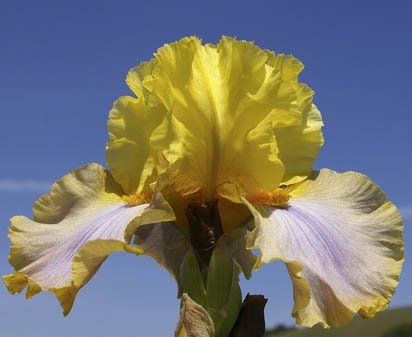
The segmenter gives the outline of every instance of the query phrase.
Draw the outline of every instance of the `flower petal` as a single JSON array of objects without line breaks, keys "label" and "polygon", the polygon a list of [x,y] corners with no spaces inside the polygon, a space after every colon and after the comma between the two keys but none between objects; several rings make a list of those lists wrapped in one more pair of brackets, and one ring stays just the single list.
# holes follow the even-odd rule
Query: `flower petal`
[{"label": "flower petal", "polygon": [[138,98],[143,97],[145,88],[150,88],[150,83],[153,78],[151,74],[156,63],[156,59],[152,59],[147,62],[143,62],[136,67],[132,68],[128,73],[126,78],[126,82],[130,89],[135,93]]},{"label": "flower petal", "polygon": [[145,104],[142,97],[138,99],[128,96],[124,96],[119,98],[114,104],[109,116],[108,125],[109,139],[106,149],[106,158],[110,172],[126,193],[139,193],[142,191],[147,190],[149,185],[156,180],[156,158],[150,148],[149,141],[151,135],[153,131],[160,123],[165,114],[160,109],[149,109]]},{"label": "flower petal", "polygon": [[[310,114],[313,92],[297,80],[302,67],[300,62],[291,56],[277,55],[268,52],[249,42],[223,37],[217,45],[208,44],[202,45],[201,40],[195,37],[189,37],[164,46],[157,51],[154,59],[131,70],[126,82],[141,99],[134,107],[117,104],[114,108],[109,126],[111,137],[107,147],[109,167],[118,181],[127,192],[141,187],[151,168],[147,154],[161,153],[168,160],[171,182],[179,194],[188,195],[200,191],[206,200],[213,200],[217,194],[239,203],[237,192],[231,188],[234,183],[248,193],[276,188],[283,180],[292,179],[297,173],[302,180],[310,173],[312,164],[321,144],[320,116],[316,110]],[[139,120],[147,115],[157,121],[149,125]]]},{"label": "flower petal", "polygon": [[289,207],[280,208],[264,205],[253,206],[245,200],[255,218],[255,228],[249,237],[248,248],[256,248],[261,251],[260,265],[279,259],[286,262],[293,282],[295,305],[293,312],[298,324],[310,326],[320,322],[326,327],[344,324],[352,319],[352,312],[356,312],[365,317],[370,317],[387,306],[397,285],[403,261],[402,221],[396,207],[389,202],[380,188],[365,176],[354,172],[338,173],[325,169],[313,175],[302,183],[294,185],[287,189],[290,196]]},{"label": "flower petal", "polygon": [[[287,185],[299,182],[307,178],[308,174],[311,170],[315,160],[319,153],[324,141],[322,131],[323,122],[319,111],[315,105],[311,104],[309,110],[304,112],[302,122],[300,125],[281,128],[275,130],[275,135],[279,150],[278,155],[285,167],[285,174],[281,184]],[[301,89],[303,91],[308,89]]]},{"label": "flower petal", "polygon": [[61,303],[65,316],[70,311],[76,294],[81,287],[92,277],[109,254],[116,251],[125,251],[137,254],[142,251],[136,247],[129,245],[130,238],[137,227],[142,224],[173,220],[173,214],[161,197],[156,195],[150,204],[130,205],[124,202],[121,197],[121,190],[104,168],[97,164],[90,164],[67,174],[52,187],[51,194],[43,196],[33,205],[35,221],[22,216],[12,217],[9,233],[12,244],[9,260],[17,272],[3,277],[9,292],[20,292],[28,285],[26,297],[29,298],[42,290],[53,291]]},{"label": "flower petal", "polygon": [[[218,46],[208,45],[203,46],[198,38],[187,38],[160,48],[156,54],[158,63],[154,70],[153,93],[158,96],[172,116],[169,127],[171,139],[167,159],[178,172],[175,176],[176,186],[191,185],[187,193],[203,190],[207,199],[213,198],[216,188],[228,181],[235,181],[242,187],[249,190],[272,187],[274,183],[279,182],[283,174],[282,164],[276,157],[276,144],[274,144],[272,127],[278,123],[299,123],[299,112],[295,105],[296,96],[292,87],[282,81],[277,72],[266,64],[267,54],[254,44],[223,37]],[[272,123],[261,123],[266,118]],[[226,194],[224,190],[219,193]]]},{"label": "flower petal", "polygon": [[281,127],[274,129],[276,141],[278,149],[278,156],[285,167],[285,174],[283,178],[282,184],[289,184],[296,183],[303,180],[310,174],[314,161],[318,155],[323,142],[323,137],[322,130],[323,124],[320,112],[312,102],[314,92],[307,85],[298,82],[298,76],[304,67],[301,62],[290,55],[277,55],[267,51],[269,58],[268,63],[279,71],[283,80],[288,82],[294,89],[296,93],[297,105],[302,114],[302,118],[300,124]]}]

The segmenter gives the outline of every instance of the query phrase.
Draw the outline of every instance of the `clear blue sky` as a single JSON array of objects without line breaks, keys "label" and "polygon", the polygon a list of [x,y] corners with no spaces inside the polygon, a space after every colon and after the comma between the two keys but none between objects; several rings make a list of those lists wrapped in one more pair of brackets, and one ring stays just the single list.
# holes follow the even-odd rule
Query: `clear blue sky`
[{"label": "clear blue sky", "polygon": [[[391,200],[401,208],[405,218],[405,234],[407,247],[412,246],[412,197],[412,115],[411,110],[412,82],[412,22],[410,18],[412,7],[409,1],[222,1],[2,1],[0,9],[0,274],[12,272],[7,262],[9,243],[6,237],[9,217],[18,214],[31,216],[31,203],[41,194],[47,192],[48,185],[65,173],[88,162],[104,162],[107,115],[113,101],[119,96],[130,93],[124,82],[127,69],[148,58],[163,44],[194,33],[208,42],[217,42],[222,34],[255,41],[261,47],[295,55],[306,65],[301,78],[316,91],[315,101],[324,116],[326,143],[316,164],[316,168],[327,167],[340,171],[356,170],[367,174],[384,189]],[[72,312],[66,319],[62,317],[57,301],[48,293],[40,294],[27,304],[22,295],[9,296],[4,287],[0,286],[0,335],[14,337],[96,337],[131,336],[158,337],[171,336],[177,320],[179,303],[176,299],[176,289],[169,275],[149,259],[125,254],[111,257],[88,285],[80,292]],[[292,293],[290,281],[283,266],[279,263],[265,267],[254,275],[252,281],[242,283],[245,292],[264,293],[269,299],[266,313],[268,326],[281,322],[291,324]],[[393,306],[412,305],[412,252],[407,248],[407,259]]]}]

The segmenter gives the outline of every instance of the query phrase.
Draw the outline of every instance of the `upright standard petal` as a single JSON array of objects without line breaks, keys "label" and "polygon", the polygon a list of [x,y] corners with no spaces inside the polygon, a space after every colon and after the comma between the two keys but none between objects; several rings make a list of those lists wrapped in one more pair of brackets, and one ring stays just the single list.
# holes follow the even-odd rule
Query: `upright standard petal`
[{"label": "upright standard petal", "polygon": [[137,227],[143,224],[174,220],[172,211],[159,195],[155,194],[151,200],[145,195],[124,196],[120,187],[103,167],[97,164],[89,164],[66,175],[53,186],[50,194],[42,196],[34,205],[34,221],[22,216],[12,217],[9,235],[12,243],[9,261],[16,271],[12,274],[2,277],[10,293],[20,292],[27,286],[27,299],[43,290],[53,291],[61,303],[65,316],[70,310],[77,292],[92,277],[109,254],[118,251],[124,251],[138,254],[142,250],[128,244]]},{"label": "upright standard petal", "polygon": [[156,163],[156,157],[151,150],[149,143],[150,137],[153,131],[160,123],[165,113],[160,109],[151,109],[147,107],[143,99],[125,96],[119,98],[114,104],[109,116],[108,123],[109,139],[106,149],[106,159],[111,173],[116,180],[122,187],[125,192],[130,194],[137,193],[148,190],[150,184],[157,180]]},{"label": "upright standard petal", "polygon": [[188,241],[184,234],[179,229],[175,222],[161,222],[163,223],[149,224],[141,226],[135,231],[135,244],[143,250],[142,255],[150,256],[170,273],[180,288],[181,282],[181,266],[189,245]]},{"label": "upright standard petal", "polygon": [[282,180],[282,184],[289,184],[296,183],[305,179],[311,171],[315,159],[318,155],[321,147],[324,141],[322,131],[323,124],[321,115],[319,111],[312,101],[314,92],[306,85],[298,82],[298,76],[303,69],[303,64],[299,61],[290,55],[275,55],[271,52],[267,52],[269,56],[268,63],[274,68],[279,69],[282,79],[290,84],[296,92],[297,104],[302,115],[301,122],[297,125],[290,125],[274,129],[278,150],[278,156],[285,168],[285,173]]},{"label": "upright standard petal", "polygon": [[204,199],[209,200],[222,196],[238,202],[237,193],[231,187],[234,183],[248,193],[273,189],[282,182],[294,178],[303,179],[310,174],[312,164],[322,143],[321,122],[319,114],[312,104],[312,91],[298,81],[298,74],[303,68],[300,62],[291,56],[277,55],[266,51],[248,42],[225,37],[216,45],[209,44],[203,45],[197,37],[189,37],[164,46],[157,51],[154,59],[130,71],[127,82],[136,95],[140,95],[142,107],[136,106],[136,116],[143,116],[146,112],[155,119],[163,114],[163,120],[154,128],[127,117],[132,116],[125,107],[119,106],[114,115],[121,119],[122,127],[115,127],[113,123],[109,123],[110,141],[108,145],[108,161],[110,170],[128,192],[132,186],[140,184],[142,180],[129,182],[125,177],[138,177],[148,167],[141,157],[134,159],[141,144],[149,144],[152,155],[160,153],[168,160],[171,183],[180,194],[189,195],[199,191]]},{"label": "upright standard petal", "polygon": [[301,325],[310,326],[320,322],[324,327],[341,325],[352,319],[352,313],[356,312],[365,317],[370,317],[387,306],[397,285],[403,261],[402,220],[395,206],[388,201],[381,189],[365,176],[354,172],[338,173],[325,169],[312,174],[306,181],[272,193],[271,198],[249,198],[255,205],[245,201],[255,217],[255,228],[250,235],[248,246],[260,250],[260,264],[268,263],[274,260],[280,259],[286,262],[293,284],[295,304],[293,315]]}]

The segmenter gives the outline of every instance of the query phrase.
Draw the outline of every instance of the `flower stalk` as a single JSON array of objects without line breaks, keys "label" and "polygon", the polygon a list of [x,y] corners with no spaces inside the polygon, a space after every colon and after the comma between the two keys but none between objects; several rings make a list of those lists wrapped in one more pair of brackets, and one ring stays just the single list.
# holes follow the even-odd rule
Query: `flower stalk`
[{"label": "flower stalk", "polygon": [[[200,203],[193,203],[188,206],[185,213],[189,224],[189,235],[191,244],[199,266],[202,278],[193,279],[194,282],[199,282],[208,283],[208,273],[211,260],[219,238],[224,234],[220,215],[218,207],[218,199],[212,202]],[[227,322],[225,326],[216,332],[216,336],[227,337],[262,337],[265,330],[264,311],[264,307],[267,301],[262,295],[250,295],[248,294],[243,302],[240,311],[237,303],[235,302],[233,307],[227,307],[227,310],[233,310],[238,313],[237,317],[231,322]],[[234,264],[229,262],[224,258],[219,265],[219,274],[214,273],[216,284],[225,287],[225,276],[233,273]],[[212,308],[209,307],[210,315],[214,320],[216,327],[221,325],[222,316],[216,314],[218,307]],[[239,288],[238,284],[234,285],[232,281],[228,290],[230,299]],[[211,300],[206,292],[203,302],[210,305]],[[230,331],[230,335],[226,334]]]},{"label": "flower stalk", "polygon": [[241,293],[238,280],[239,271],[233,260],[231,252],[219,240],[224,234],[222,223],[218,207],[218,200],[202,203],[193,203],[188,206],[185,213],[189,224],[189,236],[192,249],[188,254],[183,265],[182,275],[183,291],[200,305],[207,310],[213,322],[216,337],[227,337],[232,329],[241,309]]}]

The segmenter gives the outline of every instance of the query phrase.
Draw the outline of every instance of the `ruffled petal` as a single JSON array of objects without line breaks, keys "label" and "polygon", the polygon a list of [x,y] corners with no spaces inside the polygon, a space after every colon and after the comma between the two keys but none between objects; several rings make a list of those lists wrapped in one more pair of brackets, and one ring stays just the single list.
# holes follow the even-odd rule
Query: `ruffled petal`
[{"label": "ruffled petal", "polygon": [[157,180],[156,162],[157,158],[149,146],[150,137],[153,131],[160,123],[164,115],[164,111],[157,109],[151,109],[144,103],[143,98],[135,98],[128,96],[124,96],[119,98],[114,104],[109,116],[108,125],[109,139],[106,149],[106,158],[110,172],[126,193],[132,194],[141,192],[149,189],[149,185]]},{"label": "ruffled petal", "polygon": [[144,96],[146,88],[152,89],[150,84],[153,79],[152,74],[153,68],[158,60],[154,59],[147,62],[143,62],[136,67],[132,68],[128,73],[126,79],[126,83],[129,87],[139,98]]},{"label": "ruffled petal", "polygon": [[356,312],[365,317],[370,317],[387,306],[397,285],[403,261],[402,220],[395,206],[388,201],[381,189],[365,176],[354,172],[339,173],[324,169],[312,175],[305,182],[287,187],[290,199],[287,207],[276,207],[265,205],[252,205],[244,199],[254,216],[256,226],[249,237],[248,248],[256,248],[260,250],[260,264],[268,263],[274,260],[280,259],[286,262],[293,282],[295,305],[293,312],[298,324],[310,326],[320,322],[324,327],[341,325],[352,319],[352,313]]},{"label": "ruffled petal", "polygon": [[[323,124],[320,112],[314,104],[311,104],[310,109],[304,112],[302,122],[300,125],[281,128],[275,130],[275,135],[277,142],[279,151],[278,155],[285,167],[285,173],[282,180],[282,185],[287,185],[296,183],[306,179],[319,153],[324,141],[322,131]],[[307,90],[304,86],[301,90]]]},{"label": "ruffled petal", "polygon": [[137,226],[144,224],[173,220],[174,216],[171,210],[159,195],[155,194],[150,203],[146,202],[130,204],[124,201],[120,188],[105,169],[97,164],[90,164],[67,174],[52,187],[51,194],[43,196],[33,205],[35,222],[23,216],[12,217],[9,235],[12,243],[9,260],[16,272],[10,275],[4,276],[4,282],[11,293],[20,292],[27,286],[27,299],[43,290],[53,291],[61,303],[65,316],[69,312],[78,291],[95,273],[108,255],[113,252],[124,251],[139,254],[141,249],[128,244]]},{"label": "ruffled petal", "polygon": [[324,140],[322,130],[323,124],[321,115],[318,109],[313,103],[313,90],[303,83],[299,83],[298,76],[304,67],[302,63],[291,55],[286,55],[282,54],[276,55],[274,53],[267,51],[269,56],[268,63],[273,67],[278,70],[283,80],[288,82],[294,89],[296,93],[296,103],[299,109],[302,114],[302,118],[299,124],[278,127],[274,129],[275,136],[278,149],[278,156],[285,167],[285,172],[281,184],[291,184],[299,182],[305,179],[310,173],[314,162],[319,153]]},{"label": "ruffled petal", "polygon": [[[291,179],[298,173],[300,180],[310,174],[311,166],[321,144],[320,114],[315,110],[311,110],[313,92],[297,80],[302,67],[301,63],[291,56],[277,55],[268,52],[249,42],[223,37],[217,45],[208,44],[202,45],[201,40],[195,37],[189,37],[164,46],[157,51],[154,59],[131,70],[126,81],[140,99],[134,108],[117,105],[112,113],[111,121],[119,120],[120,127],[109,121],[110,140],[107,148],[109,167],[123,188],[129,192],[135,187],[140,188],[151,167],[147,154],[154,156],[161,153],[170,165],[168,169],[173,187],[183,196],[201,191],[205,200],[212,200],[218,195],[239,202],[237,191],[230,188],[235,184],[248,193],[273,189],[283,181]],[[155,122],[149,126],[140,120],[145,115],[151,116]],[[133,114],[126,111],[132,108]]]}]

